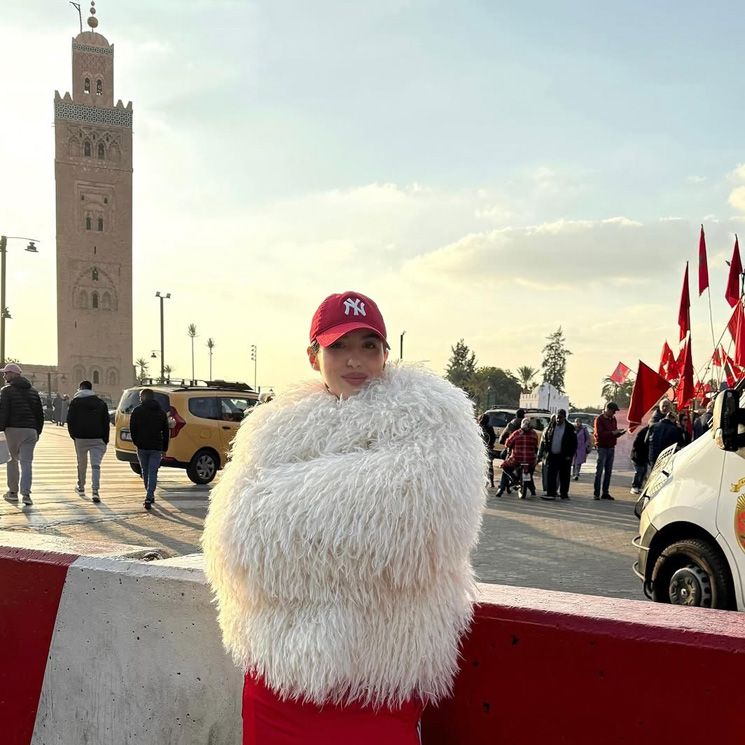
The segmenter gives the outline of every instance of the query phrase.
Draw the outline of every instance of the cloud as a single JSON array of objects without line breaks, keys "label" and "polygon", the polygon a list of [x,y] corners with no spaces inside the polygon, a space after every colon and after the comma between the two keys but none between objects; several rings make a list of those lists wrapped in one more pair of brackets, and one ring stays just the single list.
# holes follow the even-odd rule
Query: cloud
[{"label": "cloud", "polygon": [[745,185],[742,185],[735,188],[730,192],[728,200],[729,204],[739,211],[745,212]]}]

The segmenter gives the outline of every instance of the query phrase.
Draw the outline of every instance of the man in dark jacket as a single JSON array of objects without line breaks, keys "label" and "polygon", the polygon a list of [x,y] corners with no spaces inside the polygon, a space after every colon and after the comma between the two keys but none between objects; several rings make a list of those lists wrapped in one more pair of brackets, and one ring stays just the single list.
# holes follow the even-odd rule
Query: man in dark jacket
[{"label": "man in dark jacket", "polygon": [[77,478],[76,493],[81,496],[85,496],[85,485],[88,459],[90,456],[92,484],[92,501],[96,503],[100,502],[99,490],[100,484],[100,467],[109,439],[110,424],[107,404],[93,392],[91,381],[80,381],[79,389],[72,398],[67,414],[67,423],[69,436],[74,440],[77,458]]},{"label": "man in dark jacket", "polygon": [[658,457],[662,451],[673,444],[682,445],[684,441],[683,431],[677,423],[677,417],[672,411],[668,416],[662,419],[650,427],[649,438],[649,463],[652,468]]},{"label": "man in dark jacket", "polygon": [[645,425],[636,433],[632,446],[631,455],[631,459],[635,469],[635,473],[630,491],[632,494],[639,495],[643,486],[649,463],[649,439],[650,425]]},{"label": "man in dark jacket", "polygon": [[0,389],[0,430],[4,431],[10,456],[7,466],[7,475],[8,491],[4,496],[7,501],[18,502],[19,480],[19,463],[20,465],[20,490],[24,505],[31,505],[32,464],[34,449],[43,428],[44,416],[39,394],[22,374],[22,369],[16,364],[10,363],[0,369],[7,384]]},{"label": "man in dark jacket", "polygon": [[575,429],[566,419],[566,413],[565,409],[559,409],[547,428],[542,439],[539,457],[545,455],[546,481],[546,494],[540,498],[548,500],[555,500],[557,493],[557,480],[559,487],[559,494],[562,500],[570,499],[568,494],[571,477],[571,463],[577,448],[577,437]]},{"label": "man in dark jacket", "polygon": [[499,442],[500,444],[504,445],[511,434],[521,428],[522,421],[525,416],[525,411],[522,409],[517,409],[515,416],[504,428],[500,435]]},{"label": "man in dark jacket", "polygon": [[140,404],[132,411],[129,424],[132,440],[136,448],[146,491],[144,506],[146,510],[150,510],[155,498],[155,490],[157,483],[157,474],[163,454],[167,451],[169,442],[169,430],[168,417],[155,399],[154,392],[150,389],[145,388],[140,391]]}]

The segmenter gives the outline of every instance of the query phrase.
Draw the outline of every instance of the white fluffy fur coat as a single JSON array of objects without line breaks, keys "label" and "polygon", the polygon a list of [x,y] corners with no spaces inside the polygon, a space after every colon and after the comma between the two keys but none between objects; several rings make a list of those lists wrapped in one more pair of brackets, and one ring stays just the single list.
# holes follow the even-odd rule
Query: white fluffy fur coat
[{"label": "white fluffy fur coat", "polygon": [[224,642],[242,669],[260,674],[279,695],[321,703],[359,700],[376,705],[393,705],[415,695],[432,702],[448,693],[457,668],[459,639],[470,623],[474,588],[469,555],[477,539],[485,496],[485,448],[469,402],[463,392],[441,378],[419,368],[388,366],[383,377],[349,399],[337,400],[318,382],[305,384],[252,411],[234,440],[230,462],[212,494],[203,537],[206,572],[216,596]]}]

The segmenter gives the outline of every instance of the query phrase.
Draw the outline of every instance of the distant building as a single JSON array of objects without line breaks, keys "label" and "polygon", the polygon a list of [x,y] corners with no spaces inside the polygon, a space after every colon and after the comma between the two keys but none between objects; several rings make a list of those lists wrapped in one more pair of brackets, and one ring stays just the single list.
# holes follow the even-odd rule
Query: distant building
[{"label": "distant building", "polygon": [[90,380],[96,390],[118,401],[123,388],[134,384],[132,325],[132,104],[114,103],[114,48],[105,37],[95,31],[98,22],[93,7],[88,22],[90,29],[79,34],[72,40],[72,95],[55,91],[54,104],[57,255],[57,313],[59,389],[70,394],[82,379]]},{"label": "distant building", "polygon": [[569,412],[569,397],[561,393],[552,385],[548,383],[542,383],[534,389],[531,393],[525,394],[521,394],[519,404],[521,408],[532,408],[548,410],[552,413],[556,413],[559,408]]}]

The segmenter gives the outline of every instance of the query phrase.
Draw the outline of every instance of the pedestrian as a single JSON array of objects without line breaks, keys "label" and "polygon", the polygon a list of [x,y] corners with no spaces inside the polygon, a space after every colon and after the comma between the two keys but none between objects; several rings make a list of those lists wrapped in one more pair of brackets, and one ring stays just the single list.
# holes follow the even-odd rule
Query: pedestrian
[{"label": "pedestrian", "polygon": [[615,452],[615,448],[618,438],[624,434],[626,430],[618,428],[615,415],[619,408],[617,404],[611,401],[606,406],[603,412],[594,420],[594,435],[596,443],[598,457],[594,482],[594,499],[614,500],[609,491]]},{"label": "pedestrian", "polygon": [[653,425],[665,418],[673,411],[673,405],[669,398],[662,398],[659,402],[657,407],[650,418],[650,425]]},{"label": "pedestrian", "polygon": [[66,393],[62,396],[61,411],[61,417],[58,422],[58,426],[64,426],[67,420],[68,411],[71,404],[69,397]]},{"label": "pedestrian", "polygon": [[[532,496],[536,495],[535,486],[533,480],[533,476],[538,448],[538,437],[533,427],[529,417],[524,417],[518,430],[514,431],[507,439],[505,444],[508,451],[508,455],[501,465],[503,473],[496,496],[500,497],[504,491],[514,479],[518,468],[523,467],[523,475],[526,470],[529,477],[528,486]],[[520,498],[524,498],[522,484],[517,484],[520,494]]]},{"label": "pedestrian", "polygon": [[233,442],[230,462],[212,493],[202,539],[207,577],[215,593],[224,643],[246,674],[243,698],[244,743],[255,745],[418,745],[417,725],[424,706],[448,694],[459,662],[459,640],[470,624],[474,589],[469,553],[475,546],[485,500],[486,453],[470,401],[462,391],[423,368],[387,364],[388,350],[385,323],[374,301],[360,294],[348,292],[326,298],[313,316],[307,357],[321,379],[281,392],[269,406],[259,406],[243,422]]},{"label": "pedestrian", "polygon": [[137,449],[137,455],[146,492],[144,506],[146,510],[150,510],[155,500],[155,490],[157,483],[157,475],[162,457],[167,452],[169,441],[169,428],[168,417],[155,398],[154,392],[148,388],[143,388],[139,393],[140,403],[132,412],[130,416],[129,426],[133,444]]},{"label": "pedestrian", "polygon": [[489,423],[489,416],[486,414],[482,414],[478,421],[482,434],[482,438],[486,447],[489,460],[488,473],[488,484],[494,489],[494,482],[493,461],[496,456],[494,448],[496,437],[493,428]]},{"label": "pedestrian", "polygon": [[585,427],[580,419],[576,419],[574,425],[577,436],[577,449],[572,464],[572,477],[576,482],[579,478],[582,465],[586,462],[587,456],[592,449],[592,445],[591,436],[589,430]]},{"label": "pedestrian", "polygon": [[645,425],[636,433],[632,446],[631,455],[631,459],[634,466],[635,472],[630,493],[637,495],[641,493],[649,464],[649,439],[650,425]]},{"label": "pedestrian", "polygon": [[678,425],[682,432],[681,448],[687,446],[692,441],[693,431],[689,413],[686,411],[681,411],[678,415]]},{"label": "pedestrian", "polygon": [[684,440],[682,428],[679,426],[676,415],[672,410],[668,415],[651,426],[648,439],[649,445],[649,463],[652,468],[663,450],[673,445],[680,447]]},{"label": "pedestrian", "polygon": [[88,461],[90,458],[91,472],[92,502],[100,503],[100,477],[101,463],[109,441],[110,424],[107,404],[93,392],[91,381],[84,380],[79,383],[79,388],[70,404],[66,419],[69,435],[74,440],[77,459],[77,482],[75,490],[79,496],[85,496],[85,487]]},{"label": "pedestrian", "polygon": [[545,455],[546,483],[545,493],[540,499],[555,500],[557,495],[557,483],[559,488],[559,495],[562,500],[568,500],[571,475],[571,466],[578,447],[576,430],[566,419],[566,413],[565,409],[559,409],[547,428],[542,439],[539,458]]},{"label": "pedestrian", "polygon": [[61,421],[62,415],[62,397],[57,392],[52,400],[52,418],[51,416],[52,423],[59,425]]},{"label": "pedestrian", "polygon": [[[524,409],[520,408],[515,411],[515,416],[504,428],[500,434],[499,443],[504,445],[511,434],[521,428],[522,421],[525,417],[525,413]],[[501,456],[505,457],[506,453]]]},{"label": "pedestrian", "polygon": [[699,415],[694,422],[694,439],[696,439],[705,433],[709,428],[713,413],[714,403],[712,399],[707,405],[705,409],[699,410]]},{"label": "pedestrian", "polygon": [[22,370],[16,363],[8,363],[1,369],[6,383],[0,390],[0,430],[5,432],[10,458],[7,464],[7,477],[8,491],[3,496],[8,502],[18,502],[20,470],[20,491],[24,505],[31,505],[32,465],[35,446],[42,431],[44,422],[44,414],[39,394],[22,374]]}]

